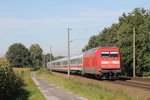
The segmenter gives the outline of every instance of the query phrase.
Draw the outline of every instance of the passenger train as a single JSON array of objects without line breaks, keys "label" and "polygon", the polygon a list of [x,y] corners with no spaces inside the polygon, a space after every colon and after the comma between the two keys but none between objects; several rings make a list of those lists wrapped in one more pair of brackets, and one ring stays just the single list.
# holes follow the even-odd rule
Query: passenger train
[{"label": "passenger train", "polygon": [[[112,78],[118,78],[121,72],[121,56],[119,48],[114,46],[102,46],[95,48],[91,49],[84,53],[83,54],[71,57],[70,58],[70,72],[73,73],[77,73],[83,75],[87,74],[90,75],[95,75],[101,77],[103,77],[107,79]],[[52,61],[47,63],[47,68],[53,71],[67,72],[68,70],[68,58],[63,58],[61,59]]]}]

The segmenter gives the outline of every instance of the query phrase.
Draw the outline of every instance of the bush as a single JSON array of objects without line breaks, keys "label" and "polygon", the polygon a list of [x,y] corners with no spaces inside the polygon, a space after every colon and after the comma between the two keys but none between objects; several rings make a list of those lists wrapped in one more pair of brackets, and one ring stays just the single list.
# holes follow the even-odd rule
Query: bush
[{"label": "bush", "polygon": [[11,97],[19,88],[20,90],[20,88],[23,84],[23,80],[19,77],[14,74],[12,70],[13,69],[7,66],[4,66],[0,64],[0,99],[7,99]]}]

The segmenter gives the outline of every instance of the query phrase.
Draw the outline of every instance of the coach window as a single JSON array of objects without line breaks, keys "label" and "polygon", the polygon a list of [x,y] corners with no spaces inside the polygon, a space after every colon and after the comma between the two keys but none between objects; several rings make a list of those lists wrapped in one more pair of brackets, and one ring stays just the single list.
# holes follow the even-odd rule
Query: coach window
[{"label": "coach window", "polygon": [[79,66],[80,62],[80,58],[78,58],[78,63],[77,63]]},{"label": "coach window", "polygon": [[62,61],[60,61],[60,66],[62,66]]},{"label": "coach window", "polygon": [[74,64],[77,64],[77,59],[74,59]]},{"label": "coach window", "polygon": [[74,58],[73,60],[73,63],[71,64],[75,65],[76,62]]},{"label": "coach window", "polygon": [[77,63],[76,63],[78,66],[79,62],[79,58],[77,58]]},{"label": "coach window", "polygon": [[74,59],[73,62],[74,66],[76,63],[76,59]]},{"label": "coach window", "polygon": [[81,57],[80,61],[82,62],[79,64],[82,64],[83,60]]},{"label": "coach window", "polygon": [[81,58],[79,58],[79,64],[81,64]]},{"label": "coach window", "polygon": [[101,52],[101,57],[104,58],[108,58],[109,56],[109,52]]},{"label": "coach window", "polygon": [[60,64],[60,62],[57,62],[58,67]]},{"label": "coach window", "polygon": [[118,52],[110,52],[110,57],[113,58],[117,58],[118,56]]},{"label": "coach window", "polygon": [[74,59],[71,59],[71,65],[75,64],[74,63]]},{"label": "coach window", "polygon": [[53,66],[55,66],[55,62],[53,62]]},{"label": "coach window", "polygon": [[64,62],[65,67],[68,63],[67,61],[64,61]]},{"label": "coach window", "polygon": [[67,63],[69,62],[65,61],[65,65],[69,64]]},{"label": "coach window", "polygon": [[72,64],[72,60],[70,60],[70,64]]}]

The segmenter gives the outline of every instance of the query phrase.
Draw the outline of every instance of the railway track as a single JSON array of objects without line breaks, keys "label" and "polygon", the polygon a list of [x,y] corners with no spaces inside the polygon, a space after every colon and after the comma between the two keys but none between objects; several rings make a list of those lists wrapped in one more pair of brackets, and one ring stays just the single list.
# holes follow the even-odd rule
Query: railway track
[{"label": "railway track", "polygon": [[140,82],[129,80],[131,81],[127,80],[129,81],[125,81],[117,80],[118,81],[113,81],[113,83],[118,84],[124,85],[132,87],[134,87],[146,90],[150,90],[150,83],[146,82]]},{"label": "railway track", "polygon": [[[122,78],[118,79],[120,80],[103,80],[103,82],[112,83],[120,85],[124,85],[125,86],[138,88],[150,91],[150,80],[148,79],[137,78],[124,77]],[[97,79],[95,79],[98,81],[101,81]],[[92,79],[91,77],[90,79]],[[93,80],[95,80],[94,78]]]}]

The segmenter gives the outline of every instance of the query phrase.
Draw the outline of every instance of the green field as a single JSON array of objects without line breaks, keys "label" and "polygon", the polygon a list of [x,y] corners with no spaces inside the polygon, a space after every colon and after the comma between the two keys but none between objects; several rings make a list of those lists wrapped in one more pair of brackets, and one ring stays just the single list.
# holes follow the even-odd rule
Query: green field
[{"label": "green field", "polygon": [[23,78],[24,82],[24,86],[18,91],[17,92],[12,98],[11,100],[46,100],[42,93],[41,93],[32,80],[30,76],[30,71],[31,73],[30,69],[31,70],[30,68],[15,68],[13,69],[15,73]]},{"label": "green field", "polygon": [[54,73],[50,73],[49,71],[45,70],[40,70],[36,72],[36,76],[40,77],[44,77],[44,78],[52,83],[56,84],[61,87],[68,90],[73,92],[74,93],[87,98],[90,100],[138,100],[137,98],[130,96],[127,94],[121,89],[116,89],[112,88],[112,89],[105,88],[101,85],[96,82],[92,82],[88,80],[83,78],[79,78],[72,76],[68,80],[67,75],[65,75]]}]

